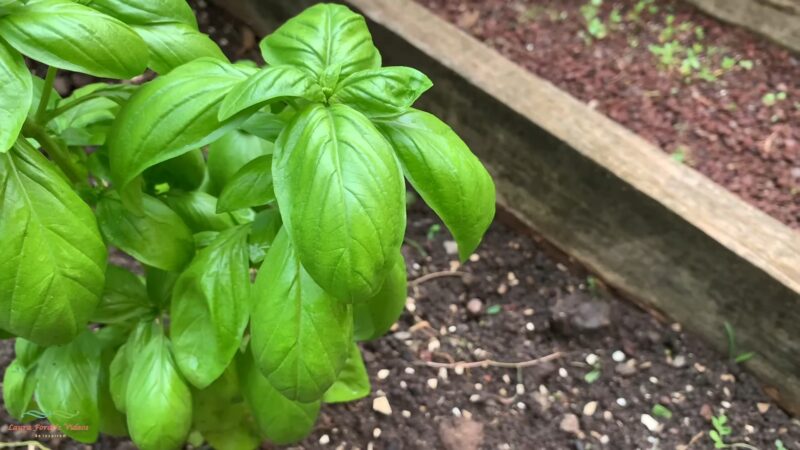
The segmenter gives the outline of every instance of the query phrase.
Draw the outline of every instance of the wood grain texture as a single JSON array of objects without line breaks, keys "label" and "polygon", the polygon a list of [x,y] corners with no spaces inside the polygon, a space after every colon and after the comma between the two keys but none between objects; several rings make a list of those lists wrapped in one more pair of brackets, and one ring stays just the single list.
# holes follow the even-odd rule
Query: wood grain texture
[{"label": "wood grain texture", "polygon": [[[724,351],[726,343],[723,324],[728,321],[736,330],[739,347],[757,352],[757,356],[746,365],[777,390],[780,403],[800,415],[800,294],[800,236],[685,165],[679,164],[643,139],[522,68],[410,0],[348,0],[367,16],[385,65],[411,65],[424,71],[435,83],[419,104],[451,124],[489,168],[497,184],[499,203],[532,228],[595,271],[610,284],[648,307],[658,309]],[[250,4],[248,14],[283,20],[314,2],[310,0],[240,0],[224,2]]]},{"label": "wood grain texture", "polygon": [[750,29],[792,50],[800,52],[800,0],[685,0],[707,13],[724,21]]}]

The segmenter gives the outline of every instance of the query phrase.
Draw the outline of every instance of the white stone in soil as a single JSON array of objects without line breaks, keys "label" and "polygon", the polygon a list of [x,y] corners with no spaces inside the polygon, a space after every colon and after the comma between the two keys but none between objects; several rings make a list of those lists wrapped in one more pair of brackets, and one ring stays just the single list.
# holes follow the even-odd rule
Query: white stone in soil
[{"label": "white stone in soil", "polygon": [[376,440],[377,439],[381,436],[382,431],[380,428],[376,427],[373,431],[373,436]]},{"label": "white stone in soil", "polygon": [[438,379],[436,378],[431,378],[427,380],[427,384],[430,389],[437,389],[438,385]]},{"label": "white stone in soil", "polygon": [[612,353],[612,360],[619,363],[620,362],[624,362],[626,358],[626,357],[625,353],[619,350],[617,350]]},{"label": "white stone in soil", "polygon": [[651,432],[656,433],[660,432],[663,427],[658,421],[648,414],[642,414],[641,419],[641,423]]},{"label": "white stone in soil", "polygon": [[448,255],[454,255],[458,253],[458,247],[456,241],[451,240],[447,240],[443,242],[443,245],[445,250]]},{"label": "white stone in soil", "polygon": [[390,374],[390,370],[386,369],[382,369],[377,372],[377,376],[379,380],[383,380],[387,378]]},{"label": "white stone in soil", "polygon": [[375,411],[388,416],[392,415],[392,409],[389,402],[387,397],[383,396],[379,396],[381,397],[376,397],[373,401],[372,407]]},{"label": "white stone in soil", "polygon": [[620,407],[624,407],[627,406],[627,400],[624,398],[621,397],[617,399],[616,402]]},{"label": "white stone in soil", "polygon": [[320,437],[319,442],[322,445],[327,445],[329,442],[330,444],[330,437],[326,434],[324,434]]},{"label": "white stone in soil", "polygon": [[591,353],[586,356],[585,361],[588,365],[593,366],[597,364],[599,360],[599,356],[593,353]]},{"label": "white stone in soil", "polygon": [[598,402],[596,401],[591,401],[587,403],[586,403],[583,408],[582,413],[584,416],[592,416],[594,415],[596,411],[598,406]]},{"label": "white stone in soil", "polygon": [[411,416],[411,412],[408,410],[402,410],[401,415],[406,418],[412,417]]}]

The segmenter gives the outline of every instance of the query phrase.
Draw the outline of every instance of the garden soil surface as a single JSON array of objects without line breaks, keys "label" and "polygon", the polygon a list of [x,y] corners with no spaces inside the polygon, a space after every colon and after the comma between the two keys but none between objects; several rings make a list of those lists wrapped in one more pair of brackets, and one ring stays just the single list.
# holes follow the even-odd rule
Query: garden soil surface
[{"label": "garden soil surface", "polygon": [[[313,434],[294,449],[435,449],[458,450],[487,449],[711,449],[711,417],[725,414],[733,431],[725,442],[750,444],[761,450],[777,449],[777,439],[789,450],[800,450],[800,423],[772,403],[757,380],[735,364],[670,323],[621,300],[572,261],[534,236],[529,236],[497,219],[476,253],[463,265],[458,263],[452,239],[433,213],[417,200],[408,214],[408,236],[404,250],[410,282],[406,311],[387,337],[361,345],[374,390],[368,398],[346,405],[325,405]],[[202,1],[194,3],[202,25],[231,57],[252,56],[256,40],[251,31]],[[0,443],[38,438],[28,433],[8,430],[13,422],[0,407]],[[53,449],[82,449],[91,447],[60,437],[36,439]],[[93,449],[133,449],[132,443],[104,437]],[[13,357],[12,341],[0,341],[0,368],[4,369]],[[80,80],[68,79],[61,82],[79,84]]]},{"label": "garden soil surface", "polygon": [[[685,2],[674,0],[602,0],[598,13],[586,15],[602,25],[603,39],[593,38],[584,13],[592,0],[416,0],[534,73],[546,79],[625,126],[789,226],[800,229],[800,56],[745,30],[718,21]],[[695,66],[687,77],[679,70],[684,61]],[[703,69],[715,79],[708,82],[698,78]],[[646,5],[637,16],[636,4]],[[687,58],[688,49],[695,53],[696,58]]]}]

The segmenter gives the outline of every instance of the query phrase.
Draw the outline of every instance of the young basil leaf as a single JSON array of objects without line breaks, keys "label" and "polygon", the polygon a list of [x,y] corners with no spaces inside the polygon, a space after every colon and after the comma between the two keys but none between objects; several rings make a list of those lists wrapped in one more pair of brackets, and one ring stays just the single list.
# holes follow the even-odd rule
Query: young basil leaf
[{"label": "young basil leaf", "polygon": [[287,398],[273,386],[269,380],[263,376],[254,362],[250,351],[237,357],[237,366],[239,374],[242,393],[250,408],[259,430],[273,443],[279,445],[294,443],[301,440],[311,432],[322,404],[319,400],[306,403],[297,402]]},{"label": "young basil leaf", "polygon": [[101,323],[123,323],[142,316],[153,310],[149,301],[145,285],[139,277],[127,270],[114,265],[108,265],[106,269],[106,277],[105,286],[100,303],[92,316],[91,321]]},{"label": "young basil leaf", "polygon": [[443,122],[429,113],[413,109],[398,116],[381,120],[377,125],[393,146],[404,168],[406,176],[425,201],[439,216],[454,236],[458,244],[460,257],[463,261],[475,250],[492,221],[495,211],[495,187],[490,175],[462,140]]},{"label": "young basil leaf", "polygon": [[216,140],[239,122],[235,118],[221,123],[217,118],[219,104],[230,89],[246,77],[250,70],[210,58],[202,58],[175,69],[168,74],[160,77],[139,89],[120,111],[108,137],[108,144],[110,151],[112,175],[116,185],[121,191],[148,167],[200,147]]},{"label": "young basil leaf", "polygon": [[351,346],[351,352],[348,358],[345,366],[340,373],[337,380],[326,392],[323,398],[324,403],[338,403],[354,401],[365,397],[369,395],[371,390],[371,384],[362,357],[361,352],[357,344],[353,343]]},{"label": "young basil leaf", "polygon": [[146,289],[151,302],[160,307],[168,306],[171,301],[174,285],[179,275],[179,272],[170,271],[166,271],[150,266],[145,266]]},{"label": "young basil leaf", "polygon": [[32,101],[32,81],[22,56],[8,45],[4,40],[0,37],[0,122],[4,124],[0,128],[0,153],[7,152],[17,139]]},{"label": "young basil leaf", "polygon": [[430,79],[422,73],[412,67],[385,67],[357,72],[351,75],[339,84],[330,99],[331,102],[337,102],[347,104],[368,115],[372,116],[396,114],[411,106],[420,96],[432,86]]},{"label": "young basil leaf", "polygon": [[249,301],[250,289],[249,256],[247,241],[249,226],[240,226],[222,232],[209,246],[200,251],[189,266],[178,279],[175,285],[171,307],[171,335],[174,347],[175,359],[183,375],[191,384],[200,389],[207,387],[225,371],[239,347],[249,318]]},{"label": "young basil leaf", "polygon": [[44,350],[44,348],[34,343],[22,338],[16,338],[14,347],[16,359],[23,367],[31,367],[36,361]]},{"label": "young basil leaf", "polygon": [[345,77],[357,71],[381,67],[381,57],[374,45],[364,18],[342,5],[330,4],[316,4],[286,22],[273,33],[262,40],[260,46],[265,61],[272,66],[287,64],[298,66],[319,77],[328,66],[341,65],[341,76]]},{"label": "young basil leaf", "polygon": [[109,387],[112,400],[117,410],[124,413],[127,409],[127,393],[131,370],[133,363],[142,353],[145,347],[151,338],[155,325],[150,322],[139,322],[133,332],[129,335],[127,340],[116,352],[109,367]]},{"label": "young basil leaf", "polygon": [[129,24],[138,25],[145,25],[161,23],[170,23],[174,22],[184,24],[197,30],[197,21],[191,8],[185,0],[91,0],[88,5],[102,12],[117,18]]},{"label": "young basil leaf", "polygon": [[8,366],[5,371],[3,378],[3,401],[10,416],[20,421],[29,421],[35,419],[31,416],[26,416],[25,413],[33,409],[33,401],[34,391],[37,385],[36,368],[27,367],[18,360],[20,359],[15,359]]},{"label": "young basil leaf", "polygon": [[251,343],[254,357],[259,368],[276,390],[289,399],[301,402],[312,402],[320,399],[328,388],[335,382],[349,354],[352,337],[352,322],[350,306],[337,301],[319,287],[305,271],[296,256],[287,233],[284,228],[277,236],[265,259],[253,290],[251,332]]},{"label": "young basil leaf", "polygon": [[273,150],[273,144],[253,134],[237,130],[232,130],[216,141],[209,145],[208,156],[208,171],[210,183],[209,189],[212,194],[218,195],[233,176],[239,170],[246,164],[255,158],[262,155],[271,154]]},{"label": "young basil leaf", "polygon": [[165,450],[182,448],[190,430],[192,418],[192,403],[191,392],[181,377],[174,363],[169,341],[160,327],[155,327],[152,336],[140,353],[135,355],[130,371],[126,395],[126,403],[127,423],[132,441],[143,450]]},{"label": "young basil leaf", "polygon": [[[98,379],[100,368],[100,357],[99,344],[93,332],[87,330],[66,346],[53,346],[46,349],[42,355],[37,368],[37,376],[42,382],[38,383],[35,390],[36,403],[51,423],[60,427],[63,433],[81,442],[91,443],[97,440],[100,420],[97,405]],[[80,425],[83,427],[71,427],[66,425]]]},{"label": "young basil leaf", "polygon": [[376,339],[384,335],[400,317],[405,306],[407,295],[407,288],[406,267],[402,254],[399,254],[394,266],[388,275],[379,293],[367,301],[355,303],[353,308],[354,320],[354,338],[359,341],[364,341]]},{"label": "young basil leaf", "polygon": [[188,191],[192,191],[199,188],[205,179],[206,171],[205,161],[201,150],[195,149],[171,159],[164,161],[146,169],[142,176],[148,185],[153,186],[165,183],[169,184],[171,189],[178,189]]},{"label": "young basil leaf", "polygon": [[25,55],[48,65],[72,71],[84,72],[94,76],[127,79],[144,72],[148,58],[148,50],[143,40],[126,24],[112,17],[80,4],[67,0],[42,0],[29,2],[10,15],[0,18],[0,35],[12,46]]},{"label": "young basil leaf", "polygon": [[165,202],[178,214],[193,232],[210,231],[221,231],[236,225],[231,215],[227,213],[217,213],[217,199],[209,194],[199,191],[193,191],[191,192],[185,192],[169,193],[163,197]]},{"label": "young basil leaf", "polygon": [[296,67],[289,65],[263,67],[245,81],[233,88],[225,98],[219,110],[219,119],[224,120],[256,105],[262,106],[268,102],[286,98],[299,97],[314,101],[323,101],[324,97],[321,88],[308,73]]},{"label": "young basil leaf", "polygon": [[280,214],[277,209],[266,209],[259,212],[255,217],[251,227],[251,232],[249,237],[250,249],[250,259],[253,264],[260,264],[266,255],[267,250],[269,249],[282,226]]},{"label": "young basil leaf", "polygon": [[217,211],[223,212],[264,205],[274,200],[275,196],[273,187],[271,170],[272,166],[272,155],[265,155],[252,160],[238,171],[226,185],[221,194],[217,206]]},{"label": "young basil leaf", "polygon": [[133,25],[132,27],[147,44],[150,51],[148,67],[158,74],[165,74],[177,67],[202,57],[208,57],[228,62],[227,58],[209,36],[200,32],[196,28],[180,23],[159,23],[146,25]]},{"label": "young basil leaf", "polygon": [[158,199],[145,195],[143,197],[143,211],[139,213],[126,208],[115,193],[109,193],[102,197],[98,203],[96,212],[102,233],[109,242],[145,264],[169,271],[181,270],[190,260],[194,252],[194,243],[191,231],[175,212]]},{"label": "young basil leaf", "polygon": [[260,440],[245,400],[240,390],[239,379],[235,364],[232,364],[214,383],[202,390],[193,391],[193,424],[195,429],[200,432],[212,447],[218,450],[252,450],[258,448]]},{"label": "young basil leaf", "polygon": [[[101,352],[100,369],[98,377],[98,395],[97,402],[100,421],[99,426],[101,433],[119,437],[127,436],[126,416],[116,409],[111,395],[110,382],[110,366],[113,360],[117,350],[116,343],[117,337],[115,336],[102,343]],[[100,334],[104,331],[113,329],[110,327],[106,327],[97,332],[98,340],[102,340]],[[117,334],[116,331],[111,334]]]},{"label": "young basil leaf", "polygon": [[[277,139],[280,133],[294,114],[289,108],[284,112],[278,114],[262,110],[256,112],[247,119],[241,126],[241,130],[258,137],[271,143]],[[272,147],[268,153],[272,153]]]},{"label": "young basil leaf", "polygon": [[299,259],[316,283],[336,298],[348,302],[370,298],[378,291],[394,261],[405,231],[405,188],[400,167],[389,145],[366,117],[348,106],[338,104],[333,106],[310,105],[287,126],[276,143],[273,168],[274,185],[284,224],[295,246]]},{"label": "young basil leaf", "polygon": [[81,332],[98,302],[102,291],[106,261],[106,251],[91,210],[70,187],[52,163],[33,148],[16,146],[10,152],[0,154],[0,235],[4,240],[0,253],[0,328],[41,345],[48,345],[68,342]]}]

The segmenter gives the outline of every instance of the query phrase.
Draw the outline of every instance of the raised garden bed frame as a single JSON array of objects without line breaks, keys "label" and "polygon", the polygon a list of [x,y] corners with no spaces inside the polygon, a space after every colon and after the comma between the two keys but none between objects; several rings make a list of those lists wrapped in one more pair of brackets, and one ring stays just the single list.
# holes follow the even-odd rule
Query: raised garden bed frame
[{"label": "raised garden bed frame", "polygon": [[[443,117],[468,143],[494,176],[501,208],[597,273],[605,282],[644,307],[675,320],[722,351],[727,351],[726,322],[736,331],[737,346],[757,354],[745,365],[765,382],[767,393],[793,414],[800,415],[800,235],[687,166],[677,163],[645,140],[504,57],[411,0],[347,0],[348,4],[367,16],[377,46],[382,51],[385,65],[407,65],[419,68],[434,81],[434,88],[425,95],[418,106]],[[216,0],[262,35],[315,0]]]}]

